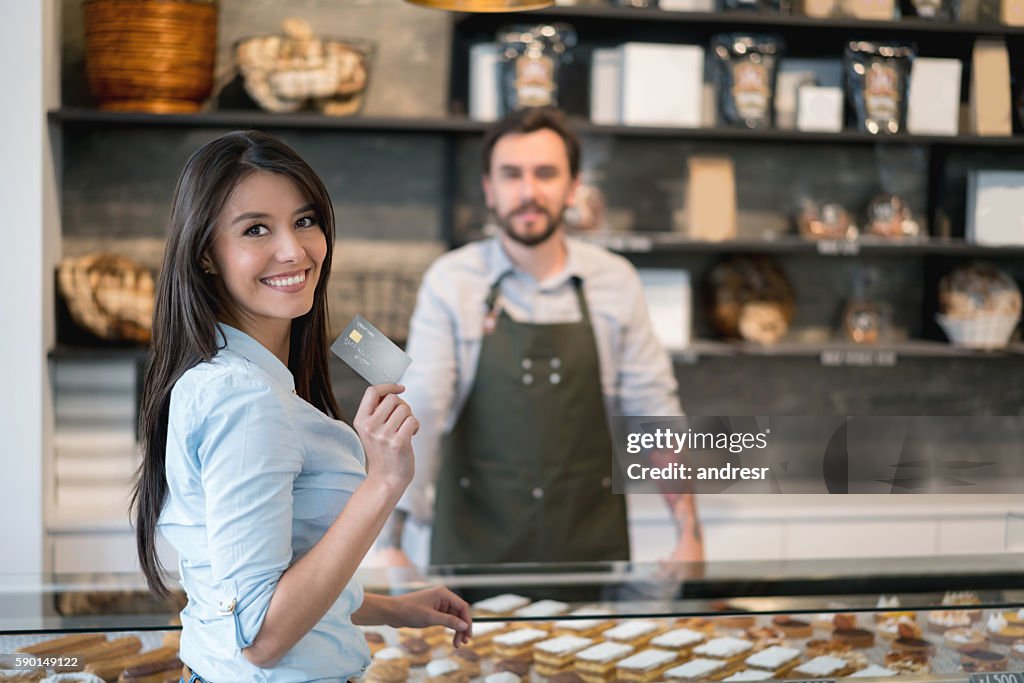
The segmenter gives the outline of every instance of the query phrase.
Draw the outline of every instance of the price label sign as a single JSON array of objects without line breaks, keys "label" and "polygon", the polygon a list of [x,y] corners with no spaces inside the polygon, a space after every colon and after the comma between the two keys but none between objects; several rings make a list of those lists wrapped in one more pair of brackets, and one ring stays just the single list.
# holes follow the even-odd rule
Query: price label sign
[{"label": "price label sign", "polygon": [[853,256],[859,254],[860,246],[857,242],[842,240],[824,240],[817,242],[817,250],[820,255],[849,256]]},{"label": "price label sign", "polygon": [[970,676],[970,683],[1024,683],[1024,672],[992,672],[988,673],[972,673]]}]

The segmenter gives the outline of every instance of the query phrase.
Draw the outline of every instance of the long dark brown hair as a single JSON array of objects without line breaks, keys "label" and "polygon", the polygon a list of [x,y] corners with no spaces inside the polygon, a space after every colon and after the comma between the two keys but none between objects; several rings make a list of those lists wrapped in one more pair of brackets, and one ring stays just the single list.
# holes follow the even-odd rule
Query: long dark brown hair
[{"label": "long dark brown hair", "polygon": [[292,322],[288,366],[294,377],[297,394],[330,417],[342,419],[329,379],[326,293],[334,242],[334,213],[327,190],[312,168],[292,149],[271,135],[253,131],[228,133],[201,147],[186,163],[175,188],[163,262],[157,283],[151,345],[139,412],[139,439],[143,457],[131,497],[140,565],[152,592],[163,599],[169,594],[156,549],[156,526],[168,493],[165,471],[166,444],[171,391],[178,379],[189,369],[211,358],[219,351],[216,324],[227,309],[216,277],[204,272],[200,261],[213,242],[216,218],[239,183],[254,171],[274,172],[293,180],[312,205],[328,245],[310,311]]}]

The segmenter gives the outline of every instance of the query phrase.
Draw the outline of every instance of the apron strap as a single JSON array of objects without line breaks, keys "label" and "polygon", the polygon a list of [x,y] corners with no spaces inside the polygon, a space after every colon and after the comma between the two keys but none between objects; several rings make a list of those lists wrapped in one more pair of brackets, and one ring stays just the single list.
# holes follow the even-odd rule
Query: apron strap
[{"label": "apron strap", "polygon": [[[576,294],[582,321],[589,324],[591,321],[589,309],[583,290],[583,281],[577,274],[570,277]],[[495,308],[500,291],[500,286],[505,277],[514,272],[510,269],[503,272],[493,283],[490,288],[488,296],[485,301],[485,307],[488,312],[493,312]]]}]

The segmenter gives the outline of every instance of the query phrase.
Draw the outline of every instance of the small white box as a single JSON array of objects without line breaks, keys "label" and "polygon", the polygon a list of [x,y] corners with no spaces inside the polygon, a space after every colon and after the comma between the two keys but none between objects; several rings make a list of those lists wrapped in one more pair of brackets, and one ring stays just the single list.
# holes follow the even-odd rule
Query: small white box
[{"label": "small white box", "polygon": [[703,96],[704,48],[699,46],[649,43],[627,43],[622,46],[622,121],[627,125],[674,126],[698,128],[702,125]]},{"label": "small white box", "polygon": [[962,65],[961,60],[918,57],[914,59],[910,76],[907,128],[911,134],[938,135],[954,136],[958,134]]},{"label": "small white box", "polygon": [[681,269],[642,268],[638,272],[643,286],[645,298],[655,334],[665,348],[670,351],[683,349],[689,346],[691,339],[691,290],[689,272]]},{"label": "small white box", "polygon": [[500,101],[499,78],[499,49],[496,43],[480,43],[470,47],[469,102],[469,119],[484,121],[496,121],[499,117]]},{"label": "small white box", "polygon": [[969,173],[966,224],[966,240],[971,243],[988,246],[1024,245],[1024,171],[977,170]]},{"label": "small white box", "polygon": [[622,121],[621,105],[622,101],[622,51],[618,48],[598,48],[593,51],[591,66],[590,117],[593,123],[607,125],[619,125]]},{"label": "small white box", "polygon": [[839,87],[805,86],[799,88],[798,97],[797,128],[802,131],[825,132],[841,132],[843,128],[843,93]]}]

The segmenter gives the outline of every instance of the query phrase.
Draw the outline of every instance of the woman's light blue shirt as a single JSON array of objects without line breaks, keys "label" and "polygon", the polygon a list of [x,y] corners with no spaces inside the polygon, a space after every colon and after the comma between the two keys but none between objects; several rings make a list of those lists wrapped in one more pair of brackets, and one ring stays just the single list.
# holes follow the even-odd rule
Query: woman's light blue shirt
[{"label": "woman's light blue shirt", "polygon": [[255,682],[344,681],[361,673],[369,663],[369,650],[360,630],[351,623],[351,614],[363,603],[362,587],[352,580],[324,616],[271,670],[254,667],[241,653],[257,636],[282,573],[317,543],[365,477],[365,455],[355,432],[343,422],[331,419],[295,394],[293,376],[277,357],[249,335],[221,323],[218,338],[225,340],[216,357],[185,372],[171,392],[166,451],[166,474],[170,491],[157,527],[179,554],[179,570],[189,602],[182,612],[181,659],[210,682]]}]

